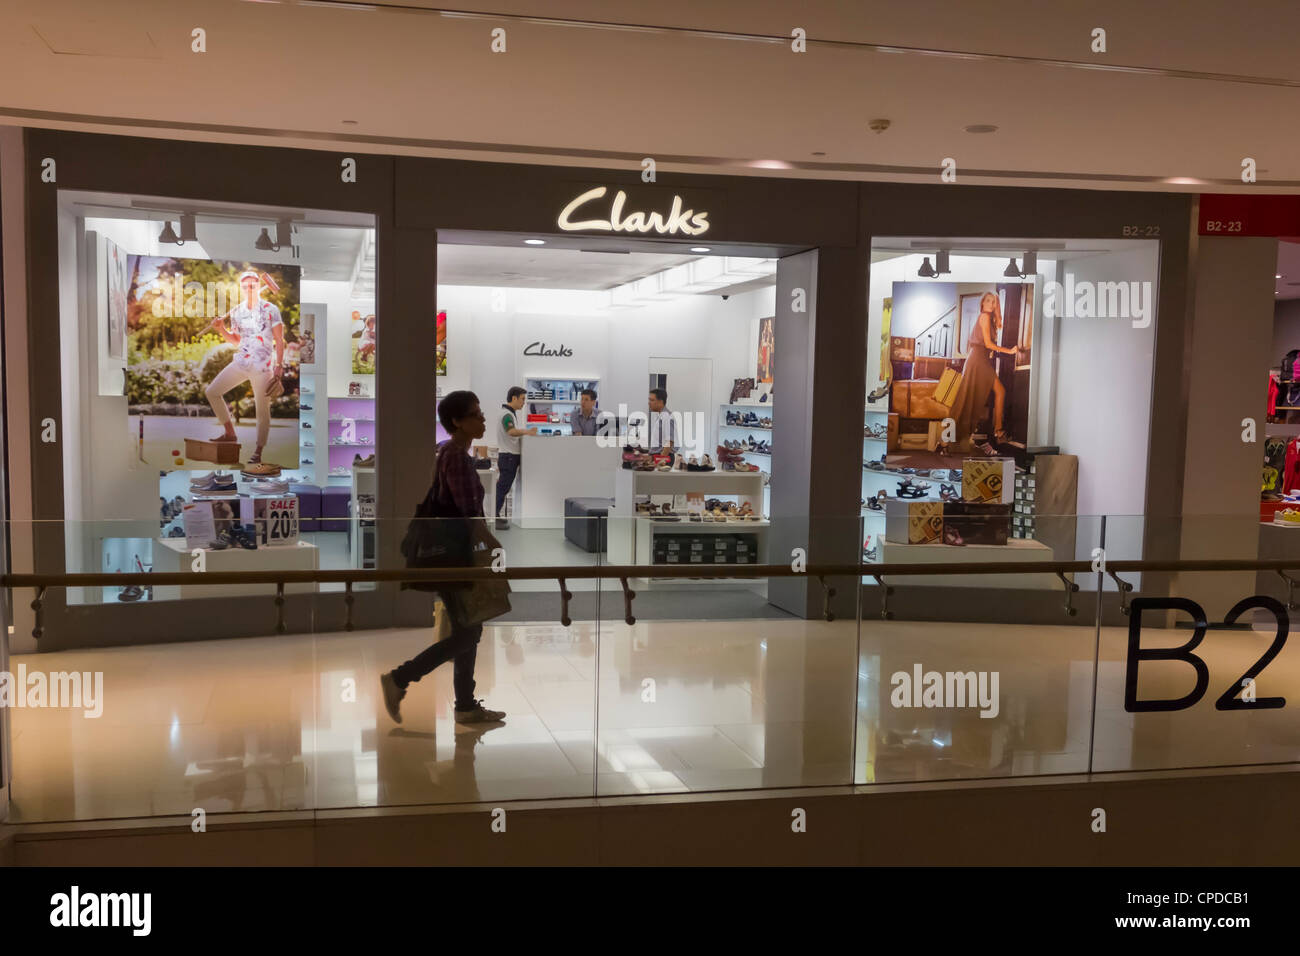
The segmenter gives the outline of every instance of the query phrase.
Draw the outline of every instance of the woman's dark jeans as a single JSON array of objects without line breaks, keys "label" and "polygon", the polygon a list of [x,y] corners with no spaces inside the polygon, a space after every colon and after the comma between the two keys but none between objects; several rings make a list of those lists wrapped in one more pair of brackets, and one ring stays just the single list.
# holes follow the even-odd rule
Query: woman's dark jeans
[{"label": "woman's dark jeans", "polygon": [[[446,639],[431,645],[414,658],[405,662],[393,671],[394,680],[398,687],[404,689],[411,683],[415,682],[448,660],[453,660],[453,684],[455,692],[455,709],[460,710],[472,709],[476,704],[474,693],[476,685],[474,677],[477,648],[483,629],[483,623],[461,626],[456,625],[454,615],[452,632]],[[449,613],[455,601],[454,595],[450,600],[444,595],[445,613]]]}]

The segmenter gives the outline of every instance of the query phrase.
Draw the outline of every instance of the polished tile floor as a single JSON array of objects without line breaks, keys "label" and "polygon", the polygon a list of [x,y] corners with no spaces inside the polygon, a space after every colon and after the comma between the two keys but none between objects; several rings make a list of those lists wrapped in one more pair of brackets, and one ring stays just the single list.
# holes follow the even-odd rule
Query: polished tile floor
[{"label": "polished tile floor", "polygon": [[[721,623],[659,622],[624,624],[512,625],[487,628],[479,651],[478,693],[509,716],[504,724],[472,728],[451,721],[451,668],[434,672],[408,692],[400,728],[389,720],[378,697],[378,675],[423,648],[432,632],[407,630],[187,643],[14,657],[11,669],[103,671],[105,706],[98,720],[67,709],[11,709],[14,782],[10,818],[30,822],[236,811],[282,810],[1058,774],[1087,772],[1092,721],[1094,630],[1081,627],[1005,626],[868,621],[856,622],[763,620]],[[1213,701],[1269,646],[1272,631],[1211,632],[1199,650],[1210,665],[1210,688],[1197,706],[1175,713],[1127,714],[1122,710],[1126,632],[1103,630],[1093,768],[1103,771],[1300,760],[1300,654],[1283,652],[1257,679],[1258,696],[1291,695],[1288,707],[1249,713],[1216,711]],[[893,673],[923,671],[998,671],[998,716],[985,719],[973,708],[897,708],[891,702]],[[1163,662],[1142,665],[1140,695],[1180,696],[1195,683],[1190,666]],[[1181,644],[1187,631],[1146,631],[1143,646]]]}]

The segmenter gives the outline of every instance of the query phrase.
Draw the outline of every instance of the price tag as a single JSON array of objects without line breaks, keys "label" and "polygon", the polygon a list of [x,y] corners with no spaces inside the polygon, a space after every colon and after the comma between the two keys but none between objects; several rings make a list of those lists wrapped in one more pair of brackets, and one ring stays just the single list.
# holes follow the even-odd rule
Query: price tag
[{"label": "price tag", "polygon": [[296,494],[282,497],[254,498],[254,516],[259,545],[269,547],[296,546],[299,538],[299,502]]}]

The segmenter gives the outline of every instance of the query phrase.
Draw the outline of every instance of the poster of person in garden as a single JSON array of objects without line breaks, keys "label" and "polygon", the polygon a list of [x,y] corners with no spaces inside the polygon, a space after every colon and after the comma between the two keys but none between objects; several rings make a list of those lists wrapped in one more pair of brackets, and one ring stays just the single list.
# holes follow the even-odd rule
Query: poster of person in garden
[{"label": "poster of person in garden", "polygon": [[376,316],[372,313],[364,313],[355,309],[352,313],[351,327],[352,347],[352,374],[375,374]]},{"label": "poster of person in garden", "polygon": [[300,266],[146,256],[130,256],[128,264],[127,363],[126,378],[131,440],[140,444],[140,459],[163,470],[207,470],[211,462],[186,458],[185,438],[238,445],[240,464],[297,468],[299,453],[299,300]]}]

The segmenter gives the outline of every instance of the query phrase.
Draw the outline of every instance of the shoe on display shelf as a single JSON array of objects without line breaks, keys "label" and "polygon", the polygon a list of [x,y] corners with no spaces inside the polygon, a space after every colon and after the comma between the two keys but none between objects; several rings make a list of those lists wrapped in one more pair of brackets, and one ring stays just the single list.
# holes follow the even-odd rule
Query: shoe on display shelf
[{"label": "shoe on display shelf", "polygon": [[885,397],[889,393],[892,382],[892,376],[867,395],[867,399],[868,403],[874,403]]},{"label": "shoe on display shelf", "polygon": [[300,424],[301,428],[310,430],[312,427],[311,423],[306,421],[301,421]]},{"label": "shoe on display shelf", "polygon": [[299,407],[301,411],[314,411],[313,407],[309,404],[302,403]]},{"label": "shoe on display shelf", "polygon": [[343,466],[337,466],[330,469],[329,474],[332,477],[348,476],[351,470]]},{"label": "shoe on display shelf", "polygon": [[300,460],[300,465],[303,466],[314,465],[314,460],[310,458],[304,458]]},{"label": "shoe on display shelf", "polygon": [[246,464],[241,473],[246,478],[271,478],[278,477],[282,471],[282,466],[266,462],[257,461]]},{"label": "shoe on display shelf", "polygon": [[192,479],[190,483],[190,489],[192,493],[196,492],[203,493],[234,491],[236,487],[236,481],[232,473],[224,473],[217,471],[196,479]]},{"label": "shoe on display shelf", "polygon": [[128,585],[121,589],[118,596],[119,601],[126,602],[135,602],[140,600],[144,597],[144,592],[142,588],[136,585]]},{"label": "shoe on display shelf", "polygon": [[261,495],[284,495],[289,493],[289,481],[281,480],[260,479],[252,482],[250,488],[253,493]]}]

